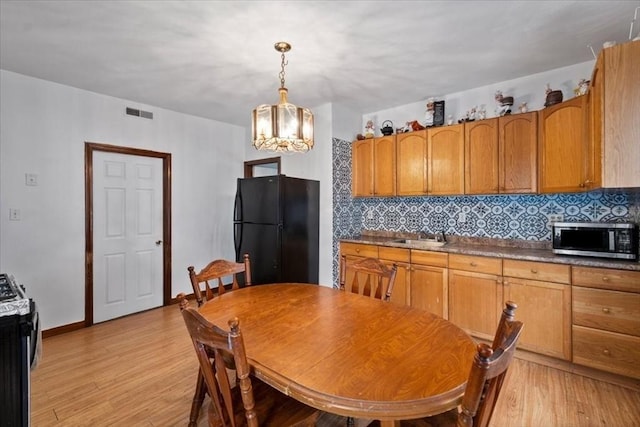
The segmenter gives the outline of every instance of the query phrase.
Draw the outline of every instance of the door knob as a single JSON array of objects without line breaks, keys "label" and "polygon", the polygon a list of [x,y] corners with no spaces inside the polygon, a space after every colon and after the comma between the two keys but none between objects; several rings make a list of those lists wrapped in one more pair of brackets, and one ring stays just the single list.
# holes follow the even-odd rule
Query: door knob
[{"label": "door knob", "polygon": [[158,240],[154,243],[158,246],[160,246],[162,244],[162,240]]}]

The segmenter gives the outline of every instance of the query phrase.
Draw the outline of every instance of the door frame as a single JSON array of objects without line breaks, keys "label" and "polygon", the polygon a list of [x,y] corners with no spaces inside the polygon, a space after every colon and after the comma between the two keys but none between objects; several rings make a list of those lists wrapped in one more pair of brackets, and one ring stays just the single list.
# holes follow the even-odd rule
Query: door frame
[{"label": "door frame", "polygon": [[129,155],[158,158],[162,159],[163,182],[162,186],[163,198],[162,204],[163,216],[163,229],[162,233],[163,249],[163,272],[162,276],[163,286],[163,307],[171,304],[171,168],[171,154],[141,149],[85,141],[85,278],[85,312],[84,327],[93,326],[93,188],[93,152],[99,151]]}]

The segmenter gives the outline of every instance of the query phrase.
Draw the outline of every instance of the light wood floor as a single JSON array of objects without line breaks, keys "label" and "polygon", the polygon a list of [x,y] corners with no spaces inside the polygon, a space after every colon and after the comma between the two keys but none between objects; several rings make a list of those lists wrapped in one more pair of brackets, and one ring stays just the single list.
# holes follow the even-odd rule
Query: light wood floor
[{"label": "light wood floor", "polygon": [[[43,357],[37,369],[32,372],[32,423],[33,427],[58,426],[186,426],[196,377],[197,361],[177,306],[170,306],[119,319],[62,335],[46,338],[43,343]],[[492,422],[491,427],[516,426],[640,426],[640,392],[516,359],[511,368]],[[345,425],[343,418],[325,415],[318,424],[322,427]],[[201,416],[200,425],[205,426],[207,421]]]}]

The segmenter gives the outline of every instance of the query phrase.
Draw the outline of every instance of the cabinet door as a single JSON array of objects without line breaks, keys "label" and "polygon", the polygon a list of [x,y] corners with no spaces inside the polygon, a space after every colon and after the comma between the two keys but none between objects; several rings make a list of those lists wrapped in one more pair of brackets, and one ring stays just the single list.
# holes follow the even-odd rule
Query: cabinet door
[{"label": "cabinet door", "polygon": [[537,150],[538,144],[537,111],[527,113],[500,117],[498,123],[499,133],[498,137],[499,141],[499,193],[535,193],[537,189]]},{"label": "cabinet door", "polygon": [[432,195],[458,195],[464,193],[464,126],[462,124],[450,126],[427,129],[428,157],[428,193]]},{"label": "cabinet door", "polygon": [[352,196],[357,197],[367,197],[373,195],[373,139],[353,141],[352,150]]},{"label": "cabinet door", "polygon": [[415,264],[411,266],[410,283],[410,303],[411,307],[419,308],[430,312],[446,319],[448,318],[448,269],[440,267],[427,266]]},{"label": "cabinet door", "polygon": [[464,123],[465,135],[465,194],[494,194],[498,193],[499,175],[498,150],[498,118],[474,122]]},{"label": "cabinet door", "polygon": [[640,110],[640,40],[621,44],[602,50],[604,78],[603,109],[603,162],[604,168],[603,187],[610,188],[640,187],[640,120],[638,119]]},{"label": "cabinet door", "polygon": [[423,195],[427,193],[427,152],[426,131],[421,131],[406,133],[397,135],[396,139],[397,159],[397,195]]},{"label": "cabinet door", "polygon": [[571,286],[567,284],[561,284],[508,277],[504,277],[504,301],[514,301],[518,306],[515,318],[525,324],[518,346],[539,353],[571,361]]},{"label": "cabinet door", "polygon": [[473,335],[488,340],[493,340],[502,310],[503,294],[503,288],[500,276],[449,269],[449,320]]},{"label": "cabinet door", "polygon": [[589,189],[585,170],[588,154],[588,142],[585,132],[586,96],[579,96],[568,101],[545,108],[541,113],[539,128],[539,168],[539,192],[546,193],[581,192]]},{"label": "cabinet door", "polygon": [[374,152],[373,159],[373,196],[394,196],[396,193],[396,153],[395,136],[391,135],[373,139],[373,148]]}]

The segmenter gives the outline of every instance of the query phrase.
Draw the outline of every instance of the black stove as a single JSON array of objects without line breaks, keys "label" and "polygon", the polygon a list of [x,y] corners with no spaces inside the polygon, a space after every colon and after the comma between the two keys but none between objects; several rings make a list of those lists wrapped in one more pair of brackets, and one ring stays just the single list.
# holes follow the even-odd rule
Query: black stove
[{"label": "black stove", "polygon": [[14,299],[19,296],[17,287],[14,282],[10,280],[8,276],[4,274],[0,274],[0,301]]},{"label": "black stove", "polygon": [[41,352],[41,337],[38,312],[34,301],[29,298],[23,285],[18,285],[12,275],[0,274],[0,384],[0,426],[30,427],[30,370],[36,366]]}]

